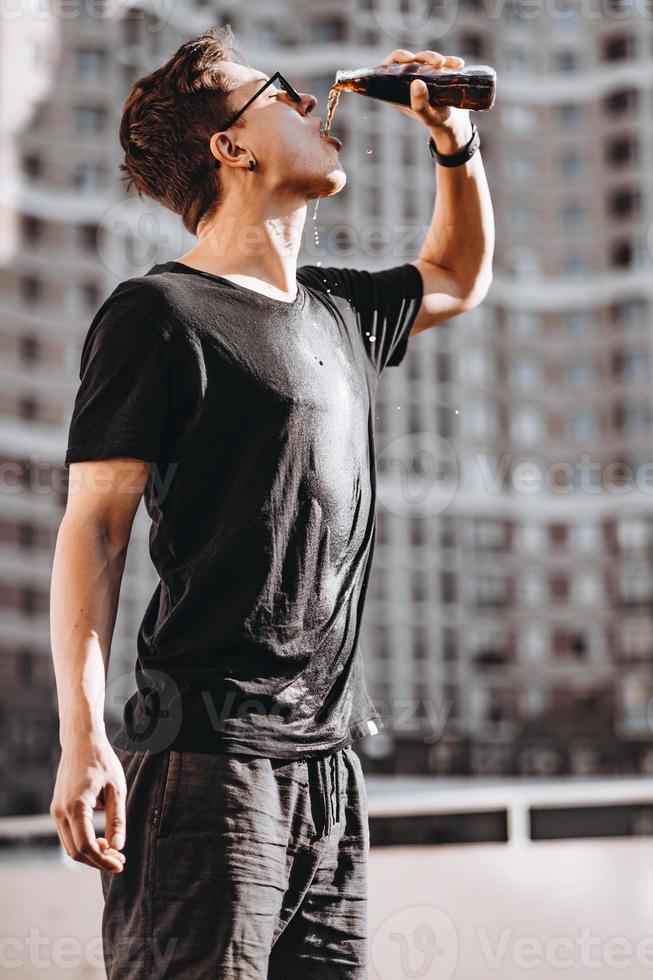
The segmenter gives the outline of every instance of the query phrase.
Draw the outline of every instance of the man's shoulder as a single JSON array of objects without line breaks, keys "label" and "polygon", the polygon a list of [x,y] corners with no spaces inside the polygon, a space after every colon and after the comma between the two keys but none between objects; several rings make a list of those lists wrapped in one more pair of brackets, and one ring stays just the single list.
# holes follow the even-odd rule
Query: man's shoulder
[{"label": "man's shoulder", "polygon": [[182,283],[179,278],[169,271],[165,265],[152,267],[148,272],[121,280],[105,301],[104,308],[121,308],[126,311],[130,310],[156,325],[161,329],[165,327],[171,330],[186,326],[189,315],[194,308],[187,283]]}]

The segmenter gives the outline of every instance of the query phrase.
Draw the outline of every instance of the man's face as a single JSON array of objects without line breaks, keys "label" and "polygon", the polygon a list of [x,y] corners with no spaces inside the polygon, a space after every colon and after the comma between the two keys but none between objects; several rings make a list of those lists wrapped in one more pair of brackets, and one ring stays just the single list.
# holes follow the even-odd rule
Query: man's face
[{"label": "man's face", "polygon": [[[226,131],[226,136],[219,137],[219,145],[229,157],[235,144],[248,148],[244,160],[255,157],[259,170],[259,180],[264,180],[271,194],[295,197],[299,195],[308,199],[337,193],[346,184],[346,176],[338,158],[339,141],[332,137],[322,137],[320,133],[322,119],[314,113],[318,102],[313,95],[299,92],[302,102],[295,102],[277,81],[256,98],[239,119],[239,124]],[[234,113],[241,109],[269,78],[264,72],[232,62],[222,62],[222,71],[231,89],[230,104]]]}]

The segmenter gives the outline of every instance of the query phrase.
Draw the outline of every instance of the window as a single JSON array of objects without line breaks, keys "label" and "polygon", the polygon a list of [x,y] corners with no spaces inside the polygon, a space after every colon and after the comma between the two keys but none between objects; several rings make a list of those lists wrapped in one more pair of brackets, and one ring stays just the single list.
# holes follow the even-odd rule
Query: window
[{"label": "window", "polygon": [[587,407],[578,407],[571,410],[568,419],[568,430],[570,437],[576,440],[583,440],[591,437],[596,434],[596,419],[593,410]]},{"label": "window", "polygon": [[588,259],[585,255],[577,254],[571,254],[564,258],[562,264],[562,273],[571,277],[582,277],[588,275],[591,270],[590,264]]},{"label": "window", "polygon": [[646,301],[642,299],[632,299],[613,304],[610,309],[612,321],[617,325],[626,327],[635,326],[641,326],[647,323],[648,319],[648,306]]},{"label": "window", "polygon": [[579,153],[572,151],[566,151],[560,156],[559,163],[560,173],[565,177],[577,177],[583,172],[583,160]]},{"label": "window", "polygon": [[561,206],[559,214],[561,225],[568,230],[580,230],[586,226],[588,219],[588,213],[586,208],[577,201],[570,201]]},{"label": "window", "polygon": [[23,396],[18,399],[17,407],[18,415],[21,419],[33,420],[39,417],[39,405],[36,399],[30,396]]},{"label": "window", "polygon": [[81,136],[97,135],[102,132],[106,118],[106,110],[98,106],[76,106],[74,110],[74,120],[76,135]]},{"label": "window", "polygon": [[623,551],[634,550],[646,551],[653,543],[653,523],[641,515],[628,515],[620,518],[616,526],[616,532],[619,548]]},{"label": "window", "polygon": [[554,631],[553,640],[553,648],[557,657],[566,657],[585,658],[588,652],[589,645],[585,636],[581,631],[573,630],[560,629]]},{"label": "window", "polygon": [[623,622],[621,634],[621,655],[628,660],[643,660],[650,661],[653,656],[653,622],[649,617],[640,616],[629,618]]},{"label": "window", "polygon": [[525,338],[536,337],[540,330],[540,318],[537,313],[530,311],[508,311],[506,318],[506,322],[507,328],[511,336]]},{"label": "window", "polygon": [[514,388],[524,391],[534,390],[543,384],[543,371],[541,362],[532,356],[523,356],[513,361],[511,367],[511,383]]},{"label": "window", "polygon": [[596,377],[595,367],[593,361],[588,357],[575,356],[565,363],[565,369],[566,381],[568,385],[575,387],[580,387],[592,383]]},{"label": "window", "polygon": [[554,53],[553,62],[555,70],[562,72],[575,72],[580,66],[580,56],[576,51],[569,49],[565,49]]},{"label": "window", "polygon": [[601,534],[601,530],[598,525],[589,523],[571,524],[569,530],[569,536],[570,550],[573,552],[577,550],[584,551],[592,551],[600,548],[602,539]]},{"label": "window", "polygon": [[509,256],[509,267],[516,278],[525,279],[538,276],[541,271],[540,257],[534,249],[520,247],[511,249]]},{"label": "window", "polygon": [[617,577],[618,594],[621,601],[627,605],[636,605],[642,603],[648,604],[653,597],[653,577],[650,565],[644,562],[630,562],[627,566],[621,568]]},{"label": "window", "polygon": [[473,539],[475,547],[479,549],[494,551],[504,549],[506,541],[506,530],[505,526],[502,522],[480,519],[476,519],[473,524]]},{"label": "window", "polygon": [[583,111],[580,105],[573,103],[561,103],[555,107],[555,115],[558,121],[562,126],[569,127],[576,126],[582,122]]},{"label": "window", "polygon": [[83,249],[95,249],[97,244],[98,234],[100,230],[98,226],[93,223],[88,225],[77,225],[75,231],[76,242],[79,247]]},{"label": "window", "polygon": [[606,147],[606,159],[608,163],[616,167],[625,164],[635,162],[638,157],[638,142],[634,137],[628,136],[622,136],[609,142]]},{"label": "window", "polygon": [[611,193],[608,199],[608,211],[611,216],[616,218],[633,216],[639,210],[641,199],[640,190],[630,189],[624,189]]},{"label": "window", "polygon": [[22,160],[22,168],[25,176],[31,180],[41,178],[43,169],[41,158],[35,154],[26,154]]},{"label": "window", "polygon": [[563,601],[567,600],[569,591],[569,581],[567,575],[563,573],[555,573],[550,576],[549,585],[551,598],[555,601]]},{"label": "window", "polygon": [[513,413],[510,419],[510,430],[513,441],[522,445],[529,445],[541,438],[545,430],[545,420],[541,412],[536,406],[519,406]]},{"label": "window", "polygon": [[526,659],[534,661],[543,661],[546,657],[548,653],[550,640],[545,627],[537,624],[526,627],[522,635],[522,645]]},{"label": "window", "polygon": [[525,552],[542,552],[546,547],[546,535],[544,529],[541,525],[531,524],[525,524],[517,526],[516,533],[516,541],[518,549]]},{"label": "window", "polygon": [[79,164],[74,172],[73,183],[76,188],[85,192],[92,192],[100,189],[104,182],[105,175],[103,166],[98,163],[87,162]]},{"label": "window", "polygon": [[128,46],[138,45],[141,32],[141,27],[144,23],[143,11],[139,10],[131,10],[123,17],[123,32],[124,44]]},{"label": "window", "polygon": [[634,401],[627,402],[617,407],[615,413],[617,427],[626,434],[640,434],[648,430],[652,420],[651,403],[647,400]]},{"label": "window", "polygon": [[43,236],[44,223],[39,218],[29,215],[21,215],[21,230],[23,242],[27,244],[36,244]]},{"label": "window", "polygon": [[31,276],[24,276],[20,282],[20,289],[23,300],[28,303],[37,303],[42,297],[43,290],[41,281],[35,277]]},{"label": "window", "polygon": [[346,40],[346,30],[344,20],[338,16],[324,16],[314,20],[311,24],[310,33],[311,41],[321,43],[344,41]]},{"label": "window", "polygon": [[542,602],[545,598],[545,582],[543,574],[539,570],[533,569],[526,569],[518,579],[518,587],[521,601],[528,604]]},{"label": "window", "polygon": [[537,172],[535,160],[532,154],[521,147],[503,157],[503,165],[507,177],[519,180],[526,180],[535,176]]},{"label": "window", "polygon": [[607,61],[616,61],[625,59],[633,56],[634,52],[634,40],[633,36],[624,34],[619,36],[605,39],[603,43],[602,56],[602,60]]},{"label": "window", "polygon": [[530,228],[534,225],[536,217],[535,209],[528,203],[521,201],[516,203],[509,205],[508,213],[507,217],[509,226],[515,229],[524,230]]},{"label": "window", "polygon": [[461,35],[458,46],[461,56],[467,61],[471,58],[475,59],[484,57],[484,45],[481,37],[474,34],[465,33]]},{"label": "window", "polygon": [[531,66],[531,58],[529,52],[521,48],[508,48],[505,53],[505,68],[507,74],[516,75],[526,72]]},{"label": "window", "polygon": [[488,606],[501,606],[505,604],[507,597],[507,580],[504,575],[496,574],[484,574],[477,577],[475,581],[476,589],[476,600],[479,605]]},{"label": "window", "polygon": [[612,266],[622,268],[632,266],[634,258],[634,251],[632,243],[628,241],[620,241],[612,245],[610,249],[610,257],[609,261]]},{"label": "window", "polygon": [[523,105],[515,104],[508,104],[504,106],[502,118],[504,128],[511,131],[521,133],[532,132],[536,129],[537,123],[537,117],[534,109]]},{"label": "window", "polygon": [[260,21],[257,26],[257,30],[258,42],[263,46],[273,46],[282,43],[282,37],[281,24],[275,20],[269,21]]},{"label": "window", "polygon": [[72,288],[75,300],[77,305],[94,309],[100,304],[101,295],[98,287],[92,283],[75,283]]},{"label": "window", "polygon": [[464,369],[467,379],[473,383],[478,384],[484,384],[491,383],[496,380],[497,374],[497,357],[493,350],[483,347],[471,347],[468,351],[466,356],[461,361],[461,365]]},{"label": "window", "polygon": [[602,105],[605,113],[611,115],[621,115],[636,108],[638,104],[639,93],[637,89],[631,88],[624,88],[616,91],[604,97]]},{"label": "window", "polygon": [[19,337],[18,346],[19,356],[22,362],[33,363],[38,361],[40,352],[40,341],[38,337],[31,335],[24,335]]},{"label": "window", "polygon": [[649,377],[649,364],[647,351],[643,349],[637,349],[633,350],[626,350],[616,351],[614,355],[614,372],[619,380],[625,380],[633,382],[642,381],[647,381]]},{"label": "window", "polygon": [[445,571],[440,573],[441,598],[443,603],[450,604],[456,602],[456,579],[454,573]]},{"label": "window", "polygon": [[595,314],[588,310],[572,310],[561,314],[561,326],[570,334],[576,336],[580,336],[586,333],[590,329],[594,329],[595,325]]},{"label": "window", "polygon": [[77,78],[85,80],[96,80],[102,77],[106,69],[107,59],[107,54],[105,50],[100,48],[81,48],[76,51],[75,68]]},{"label": "window", "polygon": [[470,437],[484,441],[498,437],[499,423],[498,412],[495,404],[491,402],[472,401],[466,414]]}]

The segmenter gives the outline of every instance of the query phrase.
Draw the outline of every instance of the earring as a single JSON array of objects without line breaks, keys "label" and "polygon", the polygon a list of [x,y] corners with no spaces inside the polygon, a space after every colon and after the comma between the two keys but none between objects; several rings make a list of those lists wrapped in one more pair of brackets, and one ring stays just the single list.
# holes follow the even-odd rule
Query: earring
[{"label": "earring", "polygon": [[257,165],[255,160],[254,159],[250,159],[248,163],[248,167],[249,171],[253,171],[255,170]]}]

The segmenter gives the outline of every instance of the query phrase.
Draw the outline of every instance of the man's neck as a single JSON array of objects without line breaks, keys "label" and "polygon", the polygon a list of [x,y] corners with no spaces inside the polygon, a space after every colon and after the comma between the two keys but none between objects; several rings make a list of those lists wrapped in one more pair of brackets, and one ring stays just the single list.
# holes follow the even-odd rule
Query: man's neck
[{"label": "man's neck", "polygon": [[275,205],[268,200],[264,203],[257,201],[250,202],[244,207],[241,201],[230,206],[229,202],[223,202],[215,216],[198,230],[198,243],[176,260],[197,269],[227,278],[274,298],[290,301],[295,299],[297,287],[296,277],[297,261],[306,214],[307,203],[296,202],[292,207]]}]

